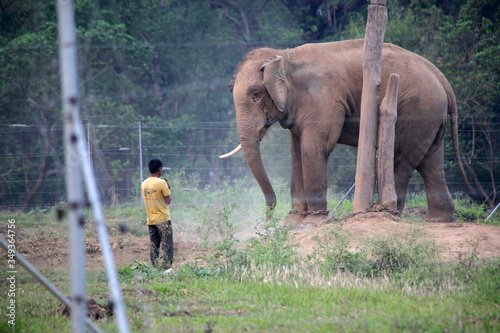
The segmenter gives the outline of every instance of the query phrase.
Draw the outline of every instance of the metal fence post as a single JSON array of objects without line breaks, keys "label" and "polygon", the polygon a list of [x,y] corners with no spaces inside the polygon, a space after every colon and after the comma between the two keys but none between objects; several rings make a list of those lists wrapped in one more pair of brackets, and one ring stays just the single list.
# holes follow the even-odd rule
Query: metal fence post
[{"label": "metal fence post", "polygon": [[76,123],[79,112],[79,99],[77,75],[76,37],[73,10],[73,1],[60,1],[57,6],[58,14],[59,48],[64,128],[65,158],[65,173],[66,191],[68,206],[68,219],[70,231],[70,260],[71,282],[71,312],[73,332],[85,332],[86,310],[85,279],[85,249],[83,228],[84,224],[83,211],[83,194],[82,177],[77,146],[79,140],[75,132]]}]

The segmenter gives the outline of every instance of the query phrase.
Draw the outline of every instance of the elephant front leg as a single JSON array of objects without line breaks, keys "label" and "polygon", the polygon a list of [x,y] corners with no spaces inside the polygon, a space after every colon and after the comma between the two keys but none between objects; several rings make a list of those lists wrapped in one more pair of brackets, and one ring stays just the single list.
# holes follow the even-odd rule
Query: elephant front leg
[{"label": "elephant front leg", "polygon": [[326,199],[327,189],[327,164],[328,156],[326,152],[321,149],[321,147],[311,147],[311,145],[305,145],[302,149],[302,162],[304,185],[304,191],[307,203],[307,209],[306,216],[302,224],[307,225],[319,226],[328,222],[327,197]]},{"label": "elephant front leg", "polygon": [[300,145],[298,138],[291,134],[291,151],[292,163],[291,186],[292,209],[284,222],[286,224],[301,224],[306,216],[307,211],[308,209],[306,197],[304,191],[304,183],[302,165],[302,159]]}]

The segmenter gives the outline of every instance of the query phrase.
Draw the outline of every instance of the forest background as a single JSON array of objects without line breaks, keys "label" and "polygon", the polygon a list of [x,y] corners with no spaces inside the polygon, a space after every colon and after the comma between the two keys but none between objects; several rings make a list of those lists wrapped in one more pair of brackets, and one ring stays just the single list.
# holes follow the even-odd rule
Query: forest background
[{"label": "forest background", "polygon": [[[291,48],[304,44],[364,38],[368,0],[156,0],[128,1],[108,0],[75,0],[82,118],[89,139],[91,155],[102,196],[108,204],[139,199],[140,162],[142,158],[144,178],[148,175],[146,164],[153,157],[161,158],[169,174],[180,174],[197,179],[196,186],[216,189],[222,183],[252,176],[241,154],[222,161],[217,157],[238,145],[234,106],[228,85],[241,59],[251,50],[258,47]],[[56,1],[0,0],[0,209],[28,209],[50,206],[65,200],[63,133],[57,36]],[[500,178],[500,47],[498,34],[500,29],[500,2],[483,0],[389,0],[385,40],[426,57],[445,74],[455,91],[459,108],[459,136],[462,155],[473,189],[468,195],[493,207],[499,200],[497,184]],[[289,133],[275,125],[261,145],[266,168],[273,182],[289,182],[290,170]],[[338,146],[329,161],[329,183],[333,191],[346,191],[354,181],[357,148]],[[454,194],[466,192],[457,168],[448,129],[445,154],[447,182]],[[417,175],[412,178],[411,191],[423,190],[422,182]],[[139,146],[139,132],[141,136],[142,157]]]}]

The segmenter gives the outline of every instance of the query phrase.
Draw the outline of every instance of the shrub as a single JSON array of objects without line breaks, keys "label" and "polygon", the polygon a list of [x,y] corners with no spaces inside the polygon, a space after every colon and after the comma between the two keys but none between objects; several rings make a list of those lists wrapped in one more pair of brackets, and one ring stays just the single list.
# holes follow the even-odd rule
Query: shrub
[{"label": "shrub", "polygon": [[487,208],[485,204],[478,204],[474,202],[471,198],[461,195],[454,200],[455,204],[455,213],[457,217],[460,221],[467,222],[475,222],[480,220],[484,220],[487,217],[486,212],[486,208]]},{"label": "shrub", "polygon": [[273,215],[267,219],[266,219],[262,227],[264,232],[258,232],[259,238],[252,238],[245,248],[248,254],[248,260],[256,266],[261,265],[288,266],[292,265],[300,261],[296,250],[299,245],[290,243],[289,228],[279,228],[279,218],[275,215]]},{"label": "shrub", "polygon": [[319,264],[322,271],[325,274],[338,271],[346,272],[360,273],[364,275],[370,273],[371,269],[371,265],[368,260],[366,252],[362,249],[356,247],[356,251],[351,251],[349,248],[350,245],[349,236],[342,231],[340,226],[337,230],[333,230],[321,236],[317,236],[315,240],[318,242],[318,248],[312,257],[317,258],[318,254],[323,260],[314,259],[314,263]]},{"label": "shrub", "polygon": [[373,266],[375,272],[382,272],[387,271],[396,272],[400,272],[411,267],[425,266],[436,261],[438,257],[438,252],[434,242],[424,238],[424,235],[420,229],[416,228],[408,232],[397,232],[381,237],[373,238],[368,241],[368,249]]}]

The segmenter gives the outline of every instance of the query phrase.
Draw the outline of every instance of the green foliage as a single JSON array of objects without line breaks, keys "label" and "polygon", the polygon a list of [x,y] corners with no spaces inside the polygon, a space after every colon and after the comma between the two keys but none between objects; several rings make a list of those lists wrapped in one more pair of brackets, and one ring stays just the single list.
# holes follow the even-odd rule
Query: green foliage
[{"label": "green foliage", "polygon": [[477,303],[490,302],[494,304],[500,304],[500,262],[499,258],[493,258],[492,260],[484,262],[479,262],[471,272],[471,280],[474,281],[475,287],[472,292]]},{"label": "green foliage", "polygon": [[500,56],[497,49],[498,42],[498,16],[499,4],[494,2],[469,0],[462,7],[458,16],[455,21],[444,24],[440,29],[436,40],[441,54],[440,63],[440,68],[448,78],[454,89],[460,109],[460,143],[468,170],[472,175],[476,192],[471,194],[476,198],[484,199],[492,208],[497,200],[495,182],[499,177],[499,166],[496,152],[500,150],[498,132],[492,130],[500,121],[498,109],[499,105],[498,94],[500,74],[498,64],[500,60]]},{"label": "green foliage", "polygon": [[328,208],[333,215],[334,218],[339,219],[348,217],[353,212],[352,199],[354,193],[355,192],[351,191],[344,201],[340,202],[349,189],[345,190],[346,193],[342,192],[336,194],[337,190],[329,189],[327,196],[328,204]]},{"label": "green foliage", "polygon": [[223,256],[227,263],[234,263],[235,258],[238,253],[236,246],[239,241],[236,239],[234,234],[236,230],[235,224],[231,218],[230,220],[230,215],[236,206],[235,202],[231,204],[225,204],[219,214],[220,225],[218,225],[218,231],[221,237],[221,240],[215,243],[214,247],[216,252],[215,253],[216,258]]},{"label": "green foliage", "polygon": [[354,250],[350,250],[350,239],[348,235],[342,231],[342,225],[337,230],[331,230],[327,233],[316,237],[318,247],[311,258],[315,264],[319,264],[323,272],[327,276],[338,271],[343,272],[350,272],[362,275],[369,275],[372,270],[371,265],[369,261],[367,252],[362,249],[357,248]]},{"label": "green foliage", "polygon": [[477,204],[468,197],[460,196],[454,200],[455,204],[456,204],[455,209],[455,213],[457,217],[460,221],[467,222],[479,222],[487,217],[488,212],[486,204]]},{"label": "green foliage", "polygon": [[321,267],[323,274],[328,275],[337,272],[348,272],[357,275],[370,277],[388,274],[403,273],[409,270],[415,270],[426,269],[438,260],[438,252],[435,244],[427,239],[420,229],[415,229],[409,232],[395,232],[378,238],[369,238],[362,244],[358,243],[355,248],[352,243],[351,236],[342,230],[342,225],[316,238],[318,245],[314,254],[308,259]]},{"label": "green foliage", "polygon": [[123,278],[130,279],[135,278],[140,280],[149,279],[153,278],[161,273],[156,269],[151,267],[146,263],[135,260],[132,264],[120,267],[117,270],[118,275]]},{"label": "green foliage", "polygon": [[409,193],[407,196],[406,203],[406,207],[425,207],[427,204],[426,199],[425,192],[416,192],[414,193]]},{"label": "green foliage", "polygon": [[257,233],[258,237],[250,239],[246,246],[247,258],[248,262],[256,266],[273,266],[278,267],[287,266],[291,266],[300,262],[301,260],[298,255],[296,250],[298,246],[292,243],[289,234],[289,227],[279,227],[279,219],[274,215],[264,222],[262,226],[262,231]]},{"label": "green foliage", "polygon": [[197,229],[205,234],[203,246],[207,251],[205,258],[211,268],[217,267],[232,271],[237,270],[241,267],[253,267],[270,265],[278,267],[285,266],[290,266],[301,261],[296,252],[297,245],[290,242],[289,228],[279,228],[279,220],[274,213],[263,222],[256,226],[257,231],[256,233],[257,237],[252,237],[243,245],[238,245],[240,242],[235,235],[237,228],[233,218],[229,215],[237,208],[235,204],[223,206],[221,211],[218,216],[220,223],[215,226],[219,235],[218,240],[211,242],[209,239],[209,235],[212,230],[212,227],[206,227],[206,221]]},{"label": "green foliage", "polygon": [[375,272],[386,272],[386,271],[399,273],[409,268],[429,265],[437,261],[438,257],[438,251],[436,246],[432,241],[428,240],[422,230],[416,229],[404,233],[398,232],[378,238],[371,239],[368,246]]}]

